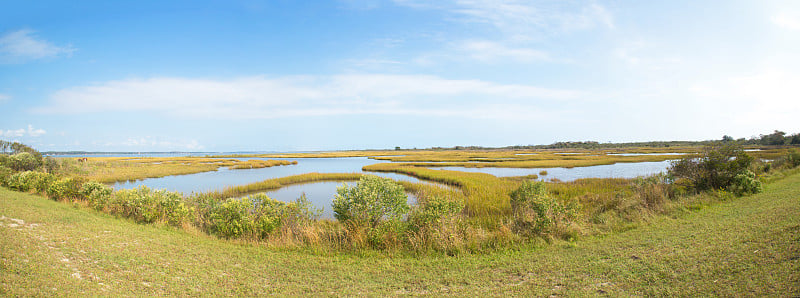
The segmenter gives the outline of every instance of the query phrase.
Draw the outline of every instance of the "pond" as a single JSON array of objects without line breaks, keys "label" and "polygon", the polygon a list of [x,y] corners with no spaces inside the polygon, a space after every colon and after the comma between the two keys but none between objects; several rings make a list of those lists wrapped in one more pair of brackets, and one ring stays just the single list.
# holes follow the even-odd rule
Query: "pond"
[{"label": "pond", "polygon": [[[187,194],[194,192],[204,192],[221,189],[230,186],[247,184],[270,179],[315,172],[322,173],[367,173],[400,181],[424,182],[414,177],[395,173],[362,172],[362,166],[383,162],[362,157],[352,157],[350,158],[291,158],[282,160],[297,161],[297,164],[256,169],[244,169],[230,170],[223,168],[215,171],[184,175],[180,175],[145,179],[137,181],[119,182],[112,185],[115,189],[131,189],[142,185],[156,189],[166,189],[170,191],[175,191]],[[265,158],[242,158],[246,159],[267,159]]]},{"label": "pond", "polygon": [[[539,180],[548,180],[554,178],[564,181],[571,181],[583,178],[630,178],[655,174],[665,171],[670,165],[671,161],[662,161],[660,162],[620,163],[609,165],[602,165],[585,167],[565,168],[500,168],[492,167],[476,168],[454,167],[448,167],[430,168],[434,169],[450,170],[459,171],[485,173],[500,177],[525,176],[534,174],[539,176]],[[547,171],[548,175],[539,175],[540,171]]]}]

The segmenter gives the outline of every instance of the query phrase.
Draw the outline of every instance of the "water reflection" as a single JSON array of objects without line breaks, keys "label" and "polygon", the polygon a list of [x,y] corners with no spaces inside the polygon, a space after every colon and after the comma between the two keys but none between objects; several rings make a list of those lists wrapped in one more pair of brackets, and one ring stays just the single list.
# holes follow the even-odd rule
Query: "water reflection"
[{"label": "water reflection", "polygon": [[539,171],[547,171],[547,176],[540,175],[540,180],[548,180],[552,178],[556,178],[563,181],[571,181],[583,178],[633,178],[638,176],[642,176],[656,174],[665,171],[670,165],[670,161],[663,161],[659,162],[619,163],[608,165],[602,165],[585,167],[567,168],[495,168],[491,167],[479,168],[450,167],[431,168],[436,169],[483,173],[491,174],[500,177],[525,176],[534,174],[539,175]]},{"label": "water reflection", "polygon": [[[115,189],[126,189],[135,188],[142,185],[157,189],[166,189],[170,191],[175,191],[187,194],[194,192],[203,192],[221,189],[230,186],[247,184],[270,179],[302,174],[315,172],[322,173],[366,173],[400,181],[423,182],[414,177],[396,173],[382,173],[361,171],[363,166],[383,162],[362,157],[354,157],[352,158],[293,158],[284,160],[297,161],[297,164],[257,169],[248,169],[228,170],[222,167],[217,171],[205,172],[193,174],[161,177],[128,182],[119,182],[112,185]],[[242,158],[243,160],[254,159],[267,159],[265,158]]]}]

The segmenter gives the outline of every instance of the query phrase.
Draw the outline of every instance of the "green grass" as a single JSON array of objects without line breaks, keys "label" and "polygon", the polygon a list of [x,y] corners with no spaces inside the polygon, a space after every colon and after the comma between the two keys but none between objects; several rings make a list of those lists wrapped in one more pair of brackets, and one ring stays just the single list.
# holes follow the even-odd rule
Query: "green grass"
[{"label": "green grass", "polygon": [[526,246],[484,254],[465,254],[454,256],[363,251],[349,253],[302,250],[271,249],[255,244],[219,240],[201,233],[161,226],[136,224],[78,206],[56,202],[37,196],[0,189],[0,296],[61,295],[257,295],[272,294],[371,295],[442,294],[478,295],[567,295],[580,296],[606,294],[614,296],[645,295],[709,296],[800,296],[800,174],[796,173],[767,185],[764,193],[711,204],[699,204],[667,216],[654,216],[632,230],[585,238],[572,243],[560,242],[538,247]]}]

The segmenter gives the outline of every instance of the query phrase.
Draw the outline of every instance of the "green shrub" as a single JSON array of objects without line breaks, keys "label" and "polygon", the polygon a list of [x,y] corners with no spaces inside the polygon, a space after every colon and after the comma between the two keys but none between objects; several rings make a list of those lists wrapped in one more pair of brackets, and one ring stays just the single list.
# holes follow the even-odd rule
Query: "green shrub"
[{"label": "green shrub", "polygon": [[464,210],[464,204],[458,201],[448,200],[444,198],[436,196],[432,196],[424,199],[416,206],[411,211],[408,217],[408,221],[415,230],[422,230],[430,227],[434,227],[438,226],[444,222],[457,216]]},{"label": "green shrub", "polygon": [[401,220],[408,212],[407,197],[402,186],[389,179],[368,175],[362,177],[356,185],[351,187],[347,185],[339,187],[332,203],[335,218],[344,223],[375,228],[383,222]]},{"label": "green shrub", "polygon": [[314,208],[304,196],[293,202],[287,203],[275,200],[264,194],[256,194],[242,198],[230,198],[208,209],[207,228],[212,233],[227,238],[236,238],[249,237],[262,239],[268,237],[281,227],[293,228],[309,222],[319,216],[319,211]]},{"label": "green shrub", "polygon": [[189,218],[191,211],[185,204],[181,195],[176,192],[169,192],[165,190],[158,190],[154,191],[147,187],[143,186],[130,190],[123,190],[115,191],[105,207],[112,213],[131,218],[139,222],[149,223],[156,222],[165,222],[171,225],[179,226]]},{"label": "green shrub", "polygon": [[6,186],[12,189],[25,192],[29,190],[28,186],[24,184],[22,179],[23,173],[24,172],[18,172],[10,175],[6,178],[5,183]]},{"label": "green shrub", "polygon": [[28,152],[22,152],[10,156],[7,162],[10,168],[16,171],[32,171],[42,166],[42,161],[35,156],[35,155]]},{"label": "green shrub", "polygon": [[81,179],[68,177],[69,178],[62,178],[52,181],[47,189],[46,193],[50,198],[55,200],[64,199],[82,199],[83,195],[81,193],[81,189],[82,183]]},{"label": "green shrub", "polygon": [[5,183],[9,188],[25,192],[30,191],[35,191],[41,193],[45,193],[48,188],[50,183],[56,178],[52,175],[40,172],[30,171],[25,171],[23,172],[19,172],[12,174],[7,177]]},{"label": "green shrub", "polygon": [[461,215],[464,210],[464,205],[461,201],[453,200],[438,196],[431,196],[429,197],[420,197],[418,201],[417,205],[413,206],[408,216],[408,231],[407,240],[412,247],[419,249],[432,248],[438,250],[447,250],[458,249],[462,246],[465,235],[465,227]]},{"label": "green shrub", "polygon": [[81,194],[86,198],[87,198],[91,206],[97,210],[103,210],[108,203],[113,193],[113,189],[101,183],[94,181],[91,181],[84,183],[81,189]]},{"label": "green shrub", "polygon": [[800,166],[800,152],[794,149],[792,149],[785,157],[786,162],[787,162],[790,167],[795,167]]},{"label": "green shrub", "polygon": [[744,152],[740,145],[733,143],[725,143],[727,144],[709,146],[705,148],[703,154],[698,158],[687,157],[677,161],[673,162],[668,171],[673,181],[684,179],[692,189],[699,191],[714,189],[724,189],[730,186],[736,176],[743,173],[748,170],[753,160],[753,158]]},{"label": "green shrub", "polygon": [[0,167],[5,167],[10,169],[11,168],[10,161],[10,156],[6,154],[0,153]]},{"label": "green shrub", "polygon": [[23,178],[30,187],[29,189],[41,194],[46,194],[51,184],[58,180],[58,177],[51,174],[40,172],[35,172],[27,172],[28,174]]},{"label": "green shrub", "polygon": [[549,234],[567,226],[576,219],[578,208],[577,204],[563,204],[547,193],[544,182],[534,182],[526,181],[517,189],[510,194],[513,219],[513,225],[519,234],[528,236]]},{"label": "green shrub", "polygon": [[758,180],[753,172],[749,171],[746,171],[735,176],[729,188],[733,193],[740,196],[745,194],[749,194],[761,192],[762,188],[762,183]]},{"label": "green shrub", "polygon": [[14,172],[13,170],[7,167],[0,165],[0,185],[4,186],[8,186],[6,181]]}]

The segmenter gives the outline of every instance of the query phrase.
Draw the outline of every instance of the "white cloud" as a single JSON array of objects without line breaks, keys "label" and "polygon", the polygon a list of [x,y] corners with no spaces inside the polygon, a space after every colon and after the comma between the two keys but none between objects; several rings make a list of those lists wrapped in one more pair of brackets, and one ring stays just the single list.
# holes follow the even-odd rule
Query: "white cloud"
[{"label": "white cloud", "polygon": [[614,50],[615,56],[629,66],[642,68],[651,71],[658,71],[673,68],[682,64],[684,60],[676,56],[665,56],[657,50],[659,47],[652,43],[641,40],[636,40],[623,43]]},{"label": "white cloud", "polygon": [[613,28],[614,24],[613,16],[605,7],[593,1],[583,2],[555,0],[522,1],[516,0],[456,0],[436,2],[405,0],[395,0],[396,4],[419,9],[435,9],[444,10],[459,16],[460,20],[471,23],[481,23],[489,25],[516,39],[525,40],[545,35],[602,27]]},{"label": "white cloud", "polygon": [[14,31],[6,34],[0,37],[0,63],[20,63],[32,60],[54,57],[61,55],[68,55],[76,50],[71,46],[57,46],[49,42],[36,37],[31,30],[24,29],[22,30]]},{"label": "white cloud", "polygon": [[117,147],[121,146],[127,148],[127,150],[135,150],[144,148],[148,150],[200,150],[204,149],[204,146],[200,145],[197,140],[173,140],[148,136],[143,137],[129,137],[127,140],[117,143],[108,142],[104,145]]},{"label": "white cloud", "polygon": [[0,103],[7,101],[11,99],[11,96],[2,94],[0,94]]},{"label": "white cloud", "polygon": [[11,137],[21,137],[25,136],[38,137],[45,134],[47,132],[42,129],[35,129],[32,125],[28,125],[27,130],[23,128],[17,129],[11,129],[3,131],[4,130],[0,129],[0,136]]},{"label": "white cloud", "polygon": [[[275,118],[301,116],[353,114],[411,114],[422,115],[455,113],[468,117],[482,117],[482,108],[497,104],[519,104],[535,106],[539,103],[576,99],[583,93],[571,90],[550,89],[527,85],[500,84],[477,80],[454,80],[424,75],[348,74],[344,75],[313,77],[293,77],[275,78],[251,77],[228,80],[211,80],[176,78],[154,78],[142,80],[137,79],[105,82],[100,84],[63,89],[53,94],[48,105],[34,110],[38,112],[55,114],[118,111],[123,112],[147,111],[167,113],[191,117],[212,118]],[[452,109],[453,105],[462,109]]]},{"label": "white cloud", "polygon": [[771,18],[772,23],[780,27],[787,29],[796,31],[800,31],[800,15],[794,14],[794,15],[786,13],[783,13],[776,15]]},{"label": "white cloud", "polygon": [[482,40],[465,41],[459,46],[470,58],[485,62],[491,62],[501,60],[509,60],[519,62],[550,61],[551,59],[548,53],[532,49],[524,48],[515,48],[509,47],[497,42]]}]

